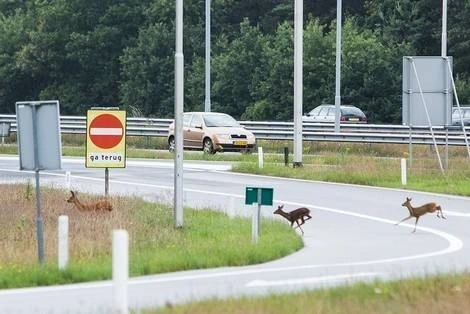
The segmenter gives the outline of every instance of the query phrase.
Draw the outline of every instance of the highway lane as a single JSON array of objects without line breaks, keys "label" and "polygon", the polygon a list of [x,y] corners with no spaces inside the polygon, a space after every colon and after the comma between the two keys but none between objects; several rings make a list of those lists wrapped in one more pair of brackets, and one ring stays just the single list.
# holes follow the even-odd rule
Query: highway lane
[{"label": "highway lane", "polygon": [[[305,205],[312,209],[313,218],[304,225],[304,249],[282,259],[263,264],[244,267],[225,267],[132,278],[129,285],[129,303],[132,308],[142,308],[214,297],[264,294],[277,291],[293,291],[349,283],[357,280],[396,279],[440,273],[451,273],[466,270],[470,266],[469,198],[393,189],[388,189],[237,174],[226,171],[231,167],[224,163],[185,162],[184,179],[185,205],[202,208],[210,206],[233,215],[250,216],[255,207],[244,205],[244,195],[246,186],[273,187],[275,205],[284,204],[287,211]],[[112,303],[112,287],[109,281],[64,286],[0,291],[0,313],[107,313]],[[139,195],[151,200],[171,202],[173,182],[172,161],[129,160],[125,169],[110,169],[110,194]],[[81,158],[68,158],[63,160],[63,171],[41,172],[41,184],[65,187],[65,171],[71,171],[71,189],[95,193],[104,192],[104,169],[86,169]],[[396,222],[408,215],[408,210],[400,205],[410,195],[415,206],[431,200],[441,203],[447,219],[441,220],[430,214],[421,218],[416,233],[411,233],[414,221],[396,226]],[[0,181],[25,181],[34,177],[33,173],[19,172],[17,157],[0,157]],[[284,219],[272,216],[273,207],[262,206],[263,218]]]}]

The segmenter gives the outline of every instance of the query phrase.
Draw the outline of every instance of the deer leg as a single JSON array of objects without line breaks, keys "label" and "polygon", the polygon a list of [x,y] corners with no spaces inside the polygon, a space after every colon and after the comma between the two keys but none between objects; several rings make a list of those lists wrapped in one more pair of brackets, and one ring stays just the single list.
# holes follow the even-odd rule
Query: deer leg
[{"label": "deer leg", "polygon": [[441,218],[446,219],[446,218],[443,214],[442,209],[439,210],[441,214]]},{"label": "deer leg", "polygon": [[419,218],[419,216],[417,217],[416,218],[414,229],[412,232],[413,234],[416,230],[416,228]]},{"label": "deer leg", "polygon": [[303,216],[302,219],[303,223],[306,223],[304,222],[312,218],[309,214],[307,214]]},{"label": "deer leg", "polygon": [[447,218],[443,215],[442,209],[440,205],[438,205],[437,207],[436,205],[437,217],[445,219]]},{"label": "deer leg", "polygon": [[300,228],[300,226],[302,223],[299,224],[298,218],[297,220],[293,221],[298,225],[293,229]]},{"label": "deer leg", "polygon": [[400,224],[400,223],[413,217],[414,216],[409,215],[411,216],[406,217],[400,221],[395,224],[396,225]]},{"label": "deer leg", "polygon": [[299,225],[298,221],[297,220],[297,225],[296,229],[297,227],[301,230],[302,234],[303,236],[304,234],[303,228],[302,230],[300,223]]}]

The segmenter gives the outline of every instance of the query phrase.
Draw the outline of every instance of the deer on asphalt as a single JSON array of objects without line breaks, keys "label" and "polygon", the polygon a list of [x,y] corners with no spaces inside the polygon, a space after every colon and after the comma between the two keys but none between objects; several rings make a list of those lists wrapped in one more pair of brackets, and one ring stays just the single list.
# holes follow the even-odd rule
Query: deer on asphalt
[{"label": "deer on asphalt", "polygon": [[427,213],[432,213],[437,212],[437,217],[440,218],[446,219],[442,212],[442,209],[440,205],[434,202],[427,203],[423,205],[418,207],[414,207],[410,204],[412,199],[408,197],[406,197],[406,201],[401,205],[408,208],[410,215],[395,224],[397,225],[406,220],[410,219],[414,217],[416,219],[415,222],[414,230],[412,232],[416,232],[416,226],[418,222],[419,218]]},{"label": "deer on asphalt", "polygon": [[284,206],[285,205],[281,205],[272,213],[280,215],[285,218],[289,221],[291,222],[291,228],[295,222],[297,225],[294,229],[298,227],[301,231],[303,236],[304,232],[301,227],[305,222],[307,220],[311,219],[310,213],[310,209],[309,209],[305,207],[301,207],[289,212],[286,212],[282,210]]}]

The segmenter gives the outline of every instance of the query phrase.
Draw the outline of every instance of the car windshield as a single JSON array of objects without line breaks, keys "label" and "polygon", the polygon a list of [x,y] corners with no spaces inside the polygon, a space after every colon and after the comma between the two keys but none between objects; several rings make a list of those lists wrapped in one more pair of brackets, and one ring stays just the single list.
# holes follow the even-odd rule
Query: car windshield
[{"label": "car windshield", "polygon": [[235,119],[228,115],[205,115],[204,118],[205,125],[208,127],[239,127],[239,124]]}]

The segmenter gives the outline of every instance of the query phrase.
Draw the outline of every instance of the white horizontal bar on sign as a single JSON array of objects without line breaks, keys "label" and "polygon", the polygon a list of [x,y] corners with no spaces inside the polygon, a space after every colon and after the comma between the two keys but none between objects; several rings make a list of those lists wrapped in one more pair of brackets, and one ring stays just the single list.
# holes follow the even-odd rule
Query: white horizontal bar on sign
[{"label": "white horizontal bar on sign", "polygon": [[90,131],[90,135],[122,135],[123,133],[123,129],[121,128],[91,128]]}]

